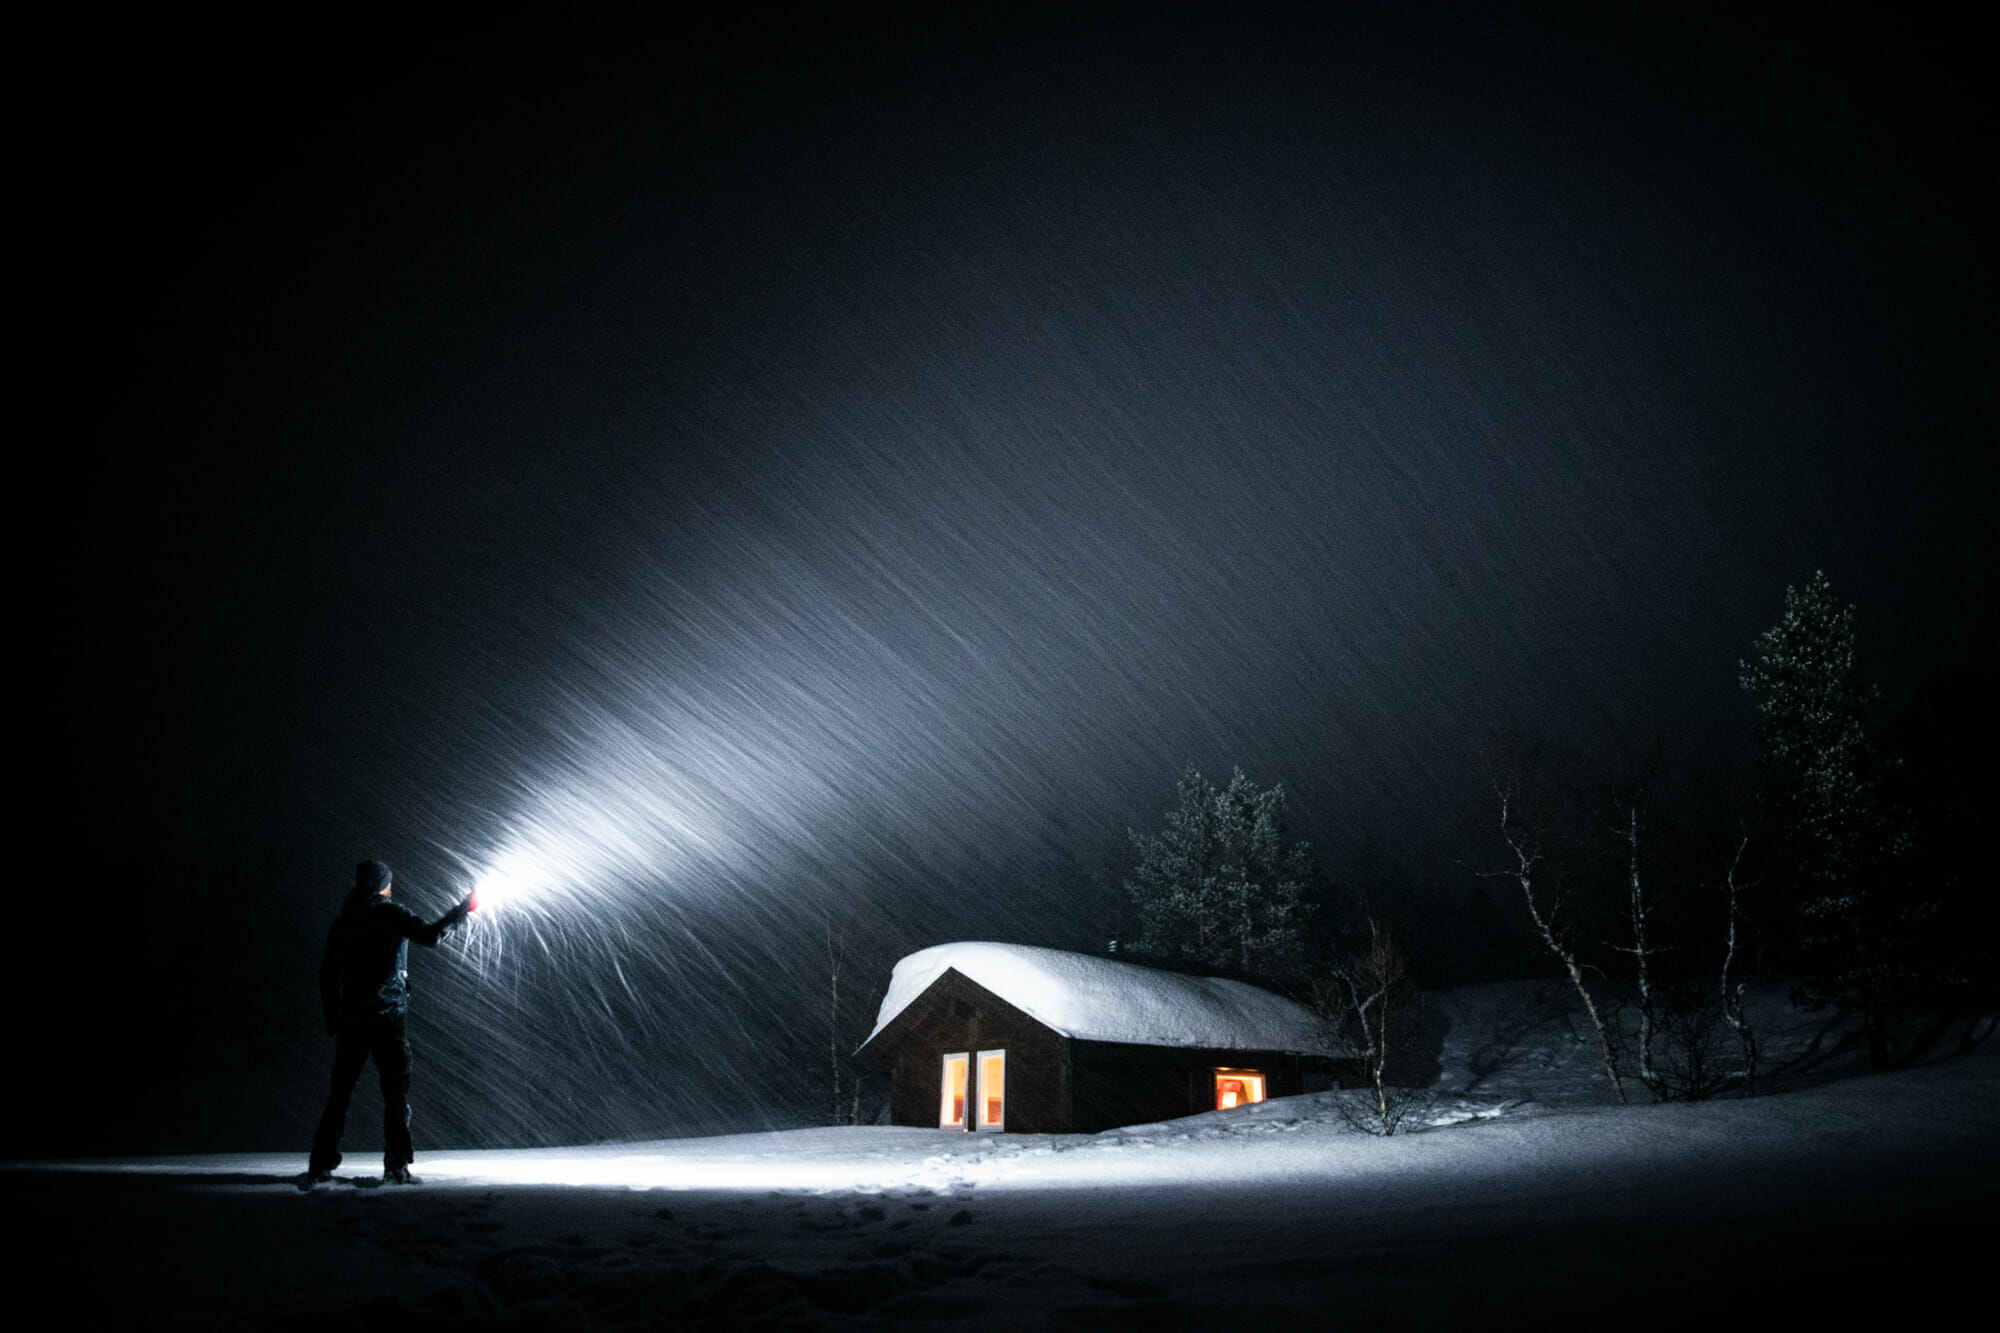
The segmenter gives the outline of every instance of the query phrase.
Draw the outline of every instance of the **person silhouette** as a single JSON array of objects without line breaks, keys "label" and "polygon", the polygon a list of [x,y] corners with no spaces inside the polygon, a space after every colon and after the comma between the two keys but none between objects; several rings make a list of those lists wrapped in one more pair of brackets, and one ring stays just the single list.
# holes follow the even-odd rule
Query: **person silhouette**
[{"label": "person silhouette", "polygon": [[372,1057],[380,1080],[384,1115],[384,1181],[413,1185],[410,1165],[414,1158],[409,1127],[410,1049],[404,1024],[409,1009],[408,946],[412,942],[431,948],[477,905],[472,894],[431,923],[390,899],[394,874],[386,863],[370,859],[357,864],[355,883],[327,934],[318,981],[327,1033],[337,1040],[329,1096],[315,1132],[303,1185],[329,1180],[342,1159],[338,1149],[353,1091],[364,1064]]}]

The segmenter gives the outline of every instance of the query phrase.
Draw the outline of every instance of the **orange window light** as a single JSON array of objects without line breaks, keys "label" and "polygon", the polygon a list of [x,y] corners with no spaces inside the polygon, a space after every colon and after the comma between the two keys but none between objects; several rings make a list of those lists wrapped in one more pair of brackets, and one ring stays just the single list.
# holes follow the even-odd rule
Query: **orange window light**
[{"label": "orange window light", "polygon": [[1260,1072],[1252,1070],[1216,1070],[1215,1075],[1215,1109],[1228,1109],[1265,1100],[1265,1078]]},{"label": "orange window light", "polygon": [[959,1127],[966,1127],[966,1105],[970,1059],[967,1053],[944,1055],[939,1124],[941,1128]]},{"label": "orange window light", "polygon": [[982,1051],[979,1056],[980,1127],[985,1128],[1004,1128],[1005,1072],[1005,1051]]}]

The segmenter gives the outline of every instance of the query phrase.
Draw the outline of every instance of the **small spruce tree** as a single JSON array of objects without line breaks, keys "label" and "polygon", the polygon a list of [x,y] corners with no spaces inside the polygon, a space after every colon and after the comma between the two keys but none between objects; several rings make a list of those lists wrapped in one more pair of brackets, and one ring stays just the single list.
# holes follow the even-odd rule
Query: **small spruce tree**
[{"label": "small spruce tree", "polygon": [[1783,618],[1760,635],[1752,658],[1740,663],[1740,683],[1756,707],[1765,799],[1776,853],[1802,921],[1802,955],[1813,976],[1800,997],[1811,1004],[1838,1001],[1852,1006],[1863,1020],[1872,1061],[1878,1068],[1887,1061],[1890,1019],[1919,987],[1912,942],[1923,908],[1912,901],[1907,882],[1908,821],[1884,798],[1888,762],[1867,734],[1866,713],[1876,693],[1859,682],[1855,669],[1854,607],[1838,605],[1823,571],[1802,588],[1787,588]]},{"label": "small spruce tree", "polygon": [[1227,787],[1218,789],[1190,764],[1177,783],[1177,801],[1159,834],[1130,833],[1139,861],[1124,884],[1140,925],[1130,950],[1137,956],[1174,964],[1273,978],[1298,965],[1310,906],[1305,900],[1311,865],[1309,845],[1286,839],[1286,798],[1282,784],[1259,790],[1238,768]]}]

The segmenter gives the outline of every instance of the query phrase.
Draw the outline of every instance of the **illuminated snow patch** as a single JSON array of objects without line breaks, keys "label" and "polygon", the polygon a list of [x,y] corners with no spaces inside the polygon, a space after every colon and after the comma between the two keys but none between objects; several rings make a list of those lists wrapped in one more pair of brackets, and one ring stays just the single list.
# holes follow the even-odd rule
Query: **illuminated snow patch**
[{"label": "illuminated snow patch", "polygon": [[710,1160],[668,1154],[636,1153],[613,1156],[538,1154],[425,1155],[420,1176],[434,1183],[708,1191],[866,1191],[884,1186],[881,1175],[853,1162],[805,1163],[776,1160],[759,1162]]}]

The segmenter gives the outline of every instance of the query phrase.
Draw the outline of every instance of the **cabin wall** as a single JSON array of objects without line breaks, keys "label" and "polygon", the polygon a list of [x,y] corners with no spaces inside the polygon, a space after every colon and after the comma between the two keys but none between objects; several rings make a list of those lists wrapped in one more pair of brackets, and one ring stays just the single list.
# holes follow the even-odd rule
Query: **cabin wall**
[{"label": "cabin wall", "polygon": [[1079,1041],[1071,1043],[1072,1126],[1079,1133],[1176,1118],[1215,1109],[1214,1071],[1219,1068],[1255,1069],[1266,1077],[1266,1098],[1299,1095],[1305,1088],[1302,1057],[1284,1052],[1155,1047]]},{"label": "cabin wall", "polygon": [[922,1010],[898,1037],[891,1062],[891,1122],[898,1125],[937,1127],[944,1053],[1002,1049],[1006,1050],[1005,1129],[1011,1132],[1052,1133],[1069,1129],[1067,1040],[986,990],[954,974],[949,974],[917,1001]]}]

